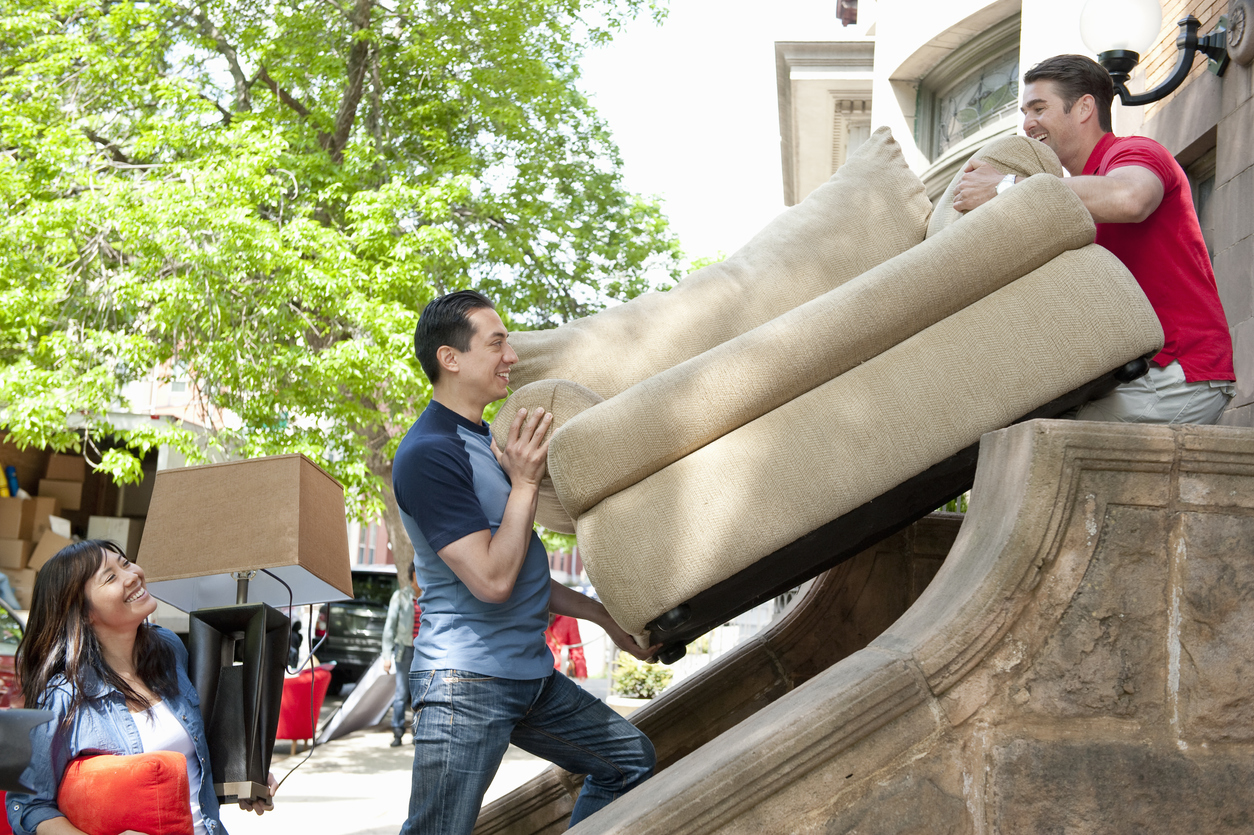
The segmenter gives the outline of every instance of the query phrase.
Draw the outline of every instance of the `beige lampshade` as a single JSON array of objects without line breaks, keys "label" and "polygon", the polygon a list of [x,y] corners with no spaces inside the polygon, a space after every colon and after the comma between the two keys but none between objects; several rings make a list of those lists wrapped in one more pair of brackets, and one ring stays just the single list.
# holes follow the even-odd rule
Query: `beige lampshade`
[{"label": "beige lampshade", "polygon": [[[136,560],[145,571],[150,592],[157,598],[185,611],[236,604],[237,583],[231,572],[258,571],[249,583],[248,601],[282,607],[345,599],[353,596],[343,492],[340,483],[303,455],[291,454],[226,463],[158,471],[150,506]],[[276,576],[292,588],[290,594]]]}]

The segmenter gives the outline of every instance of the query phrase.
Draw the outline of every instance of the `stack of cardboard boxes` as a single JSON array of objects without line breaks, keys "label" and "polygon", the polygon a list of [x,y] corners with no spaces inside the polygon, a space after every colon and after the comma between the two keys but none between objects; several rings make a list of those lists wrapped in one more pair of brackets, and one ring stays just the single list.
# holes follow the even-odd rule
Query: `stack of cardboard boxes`
[{"label": "stack of cardboard boxes", "polygon": [[[62,510],[76,510],[80,506],[86,474],[85,461],[79,456],[53,454],[49,460],[46,478],[40,480],[39,495],[33,498],[0,497],[0,570],[6,574],[22,608],[29,608],[36,572],[49,559],[72,541],[68,536],[69,522],[59,518]],[[61,528],[62,534],[52,530],[54,524]]]},{"label": "stack of cardboard boxes", "polygon": [[131,558],[137,553],[143,526],[143,518],[92,515],[109,499],[108,489],[113,490],[119,512],[145,514],[152,485],[134,487],[123,494],[118,488],[111,488],[90,472],[83,455],[50,454],[44,467],[42,451],[19,457],[20,451],[7,447],[4,454],[17,462],[19,471],[26,470],[21,480],[27,491],[37,486],[35,498],[0,497],[0,570],[6,574],[22,608],[29,608],[36,572],[59,551],[72,543],[71,531],[88,539],[101,539],[117,542]]}]

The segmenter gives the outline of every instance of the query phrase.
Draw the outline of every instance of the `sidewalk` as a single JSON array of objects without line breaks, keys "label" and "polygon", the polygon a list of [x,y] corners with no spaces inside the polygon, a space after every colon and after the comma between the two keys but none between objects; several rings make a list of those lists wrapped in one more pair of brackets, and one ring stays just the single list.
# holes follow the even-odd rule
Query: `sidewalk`
[{"label": "sidewalk", "polygon": [[[397,835],[407,814],[413,756],[408,734],[400,748],[389,748],[393,733],[386,723],[375,728],[356,732],[316,748],[310,758],[301,765],[309,751],[305,749],[290,757],[287,753],[291,744],[286,741],[277,742],[271,769],[276,778],[283,782],[275,798],[275,809],[260,817],[232,805],[222,807],[222,820],[229,835],[273,835],[277,832],[315,832],[321,835]],[[511,746],[488,792],[485,803],[512,790],[547,768],[548,763]]]},{"label": "sidewalk", "polygon": [[[390,748],[392,734],[386,718],[382,725],[353,733],[316,748],[306,762],[308,748],[289,756],[290,742],[276,742],[271,771],[282,783],[275,798],[275,809],[260,817],[232,805],[222,807],[222,820],[229,835],[274,835],[279,832],[315,832],[319,835],[397,835],[405,819],[409,800],[413,751],[407,732],[404,746]],[[547,768],[549,764],[511,745],[486,796],[485,804],[521,785]],[[341,698],[329,698],[323,708],[323,720],[338,707]],[[588,681],[592,692],[609,689],[604,679]]]}]

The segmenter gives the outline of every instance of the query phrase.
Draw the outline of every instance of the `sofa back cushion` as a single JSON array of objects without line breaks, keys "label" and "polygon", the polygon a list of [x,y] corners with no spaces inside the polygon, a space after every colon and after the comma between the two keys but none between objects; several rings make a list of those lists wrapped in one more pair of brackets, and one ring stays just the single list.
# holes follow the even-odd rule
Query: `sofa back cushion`
[{"label": "sofa back cushion", "polygon": [[694,272],[669,291],[645,294],[623,304],[551,330],[515,333],[510,339],[521,360],[511,371],[511,381],[518,386],[543,379],[570,379],[608,398],[645,379],[716,346],[842,284],[922,241],[931,209],[920,180],[908,167],[897,143],[886,128],[876,131],[829,180],[800,203],[779,215],[753,239],[726,260]]}]

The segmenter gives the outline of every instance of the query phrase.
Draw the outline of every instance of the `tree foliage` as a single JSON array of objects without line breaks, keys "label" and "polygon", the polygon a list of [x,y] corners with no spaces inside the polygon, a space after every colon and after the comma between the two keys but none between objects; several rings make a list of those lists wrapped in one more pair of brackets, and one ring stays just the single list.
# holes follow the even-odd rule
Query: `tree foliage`
[{"label": "tree foliage", "polygon": [[[577,87],[579,55],[643,8],[638,0],[0,0],[0,433],[21,444],[73,448],[81,437],[111,439],[99,467],[125,479],[138,475],[137,455],[165,443],[200,461],[214,444],[245,456],[301,451],[322,462],[373,510],[390,497],[390,459],[400,435],[429,398],[429,388],[411,353],[416,314],[435,295],[472,285],[490,295],[512,328],[553,326],[648,289],[652,276],[675,277],[679,250],[657,205],[622,188],[618,153],[603,123]],[[150,376],[153,368],[185,370],[214,427],[208,437],[174,421],[131,426],[116,420],[126,384]]]}]

